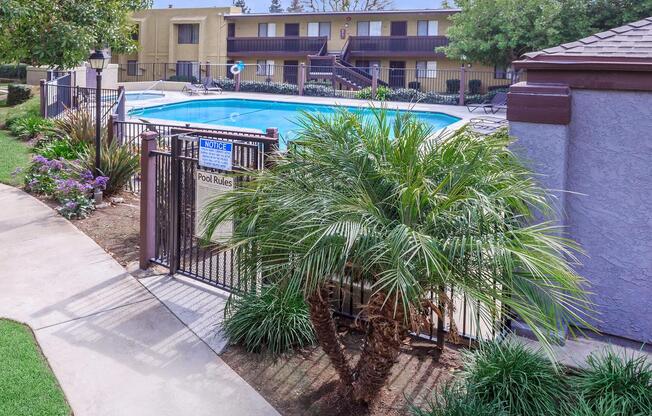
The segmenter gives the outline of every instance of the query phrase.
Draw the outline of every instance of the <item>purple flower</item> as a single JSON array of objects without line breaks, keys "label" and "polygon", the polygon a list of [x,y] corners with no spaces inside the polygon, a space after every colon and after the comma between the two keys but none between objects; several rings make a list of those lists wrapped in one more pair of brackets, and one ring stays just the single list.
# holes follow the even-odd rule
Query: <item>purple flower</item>
[{"label": "purple flower", "polygon": [[64,207],[65,208],[72,211],[73,210],[74,210],[78,207],[78,203],[74,201],[68,201],[63,205]]},{"label": "purple flower", "polygon": [[97,188],[101,189],[105,189],[108,182],[109,178],[105,176],[99,176],[95,178],[94,182],[94,186]]},{"label": "purple flower", "polygon": [[86,181],[92,181],[93,179],[93,174],[90,170],[86,169],[80,173],[81,180],[82,179]]},{"label": "purple flower", "polygon": [[32,162],[35,163],[42,164],[46,164],[50,161],[48,159],[40,155],[37,155],[33,157]]}]

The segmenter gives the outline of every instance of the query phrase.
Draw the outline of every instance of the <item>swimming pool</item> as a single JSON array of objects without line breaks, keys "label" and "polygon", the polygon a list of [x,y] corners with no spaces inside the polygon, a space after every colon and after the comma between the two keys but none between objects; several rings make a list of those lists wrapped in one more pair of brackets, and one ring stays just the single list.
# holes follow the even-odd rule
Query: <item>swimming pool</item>
[{"label": "swimming pool", "polygon": [[127,101],[133,101],[148,100],[161,98],[165,97],[165,93],[145,92],[128,92],[124,95]]},{"label": "swimming pool", "polygon": [[[131,110],[128,115],[139,118],[170,120],[179,122],[208,124],[220,126],[254,129],[262,131],[270,127],[277,127],[283,141],[291,139],[297,127],[295,123],[301,111],[313,113],[333,114],[339,106],[333,106],[317,104],[306,104],[244,99],[229,99],[214,99],[186,101]],[[435,130],[443,128],[460,120],[459,118],[442,113],[417,111],[411,111],[416,117],[432,126]],[[371,114],[370,108],[344,107],[354,112],[359,112],[365,115]],[[396,111],[389,111],[390,123],[396,118]]]}]

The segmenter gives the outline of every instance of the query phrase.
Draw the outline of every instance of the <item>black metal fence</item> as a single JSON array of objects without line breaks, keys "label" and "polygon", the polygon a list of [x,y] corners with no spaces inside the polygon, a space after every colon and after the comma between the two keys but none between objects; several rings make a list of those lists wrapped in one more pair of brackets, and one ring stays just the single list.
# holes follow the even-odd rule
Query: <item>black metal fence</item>
[{"label": "black metal fence", "polygon": [[[88,113],[94,121],[96,114],[97,94],[97,90],[93,88],[82,87],[74,85],[73,73],[66,72],[49,81],[42,82],[41,87],[41,113],[44,118],[57,119],[64,118],[69,111],[82,111]],[[101,122],[103,126],[107,126],[111,114],[119,107],[124,108],[124,102],[125,98],[121,91],[116,89],[100,89],[100,102]]]}]

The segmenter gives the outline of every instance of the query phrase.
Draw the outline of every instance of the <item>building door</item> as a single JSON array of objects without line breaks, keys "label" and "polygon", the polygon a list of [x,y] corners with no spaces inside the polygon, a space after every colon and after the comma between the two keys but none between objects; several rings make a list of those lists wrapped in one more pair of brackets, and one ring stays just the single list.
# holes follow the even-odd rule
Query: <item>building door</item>
[{"label": "building door", "polygon": [[407,36],[407,21],[393,21],[391,22],[390,31],[390,35],[393,36]]},{"label": "building door", "polygon": [[298,37],[299,35],[299,23],[286,23],[285,26],[285,36],[288,37]]},{"label": "building door", "polygon": [[234,37],[235,37],[235,23],[230,23],[228,24],[227,33],[227,37],[231,38]]},{"label": "building door", "polygon": [[395,88],[405,88],[405,61],[390,61],[389,66],[389,83],[390,87]]},{"label": "building door", "polygon": [[297,60],[284,60],[283,82],[296,85],[298,82],[298,64],[299,64]]}]

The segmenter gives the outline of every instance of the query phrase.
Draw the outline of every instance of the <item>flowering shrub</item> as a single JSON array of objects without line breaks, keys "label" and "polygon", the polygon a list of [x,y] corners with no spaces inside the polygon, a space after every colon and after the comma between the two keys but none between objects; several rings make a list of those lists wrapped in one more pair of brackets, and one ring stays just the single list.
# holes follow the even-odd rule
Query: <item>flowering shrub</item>
[{"label": "flowering shrub", "polygon": [[69,219],[78,218],[85,218],[94,209],[93,194],[94,190],[104,190],[110,178],[103,176],[94,177],[91,171],[86,169],[75,169],[71,163],[63,159],[48,159],[38,154],[33,159],[25,178],[26,191],[52,197],[61,204],[57,209],[60,214]]}]

